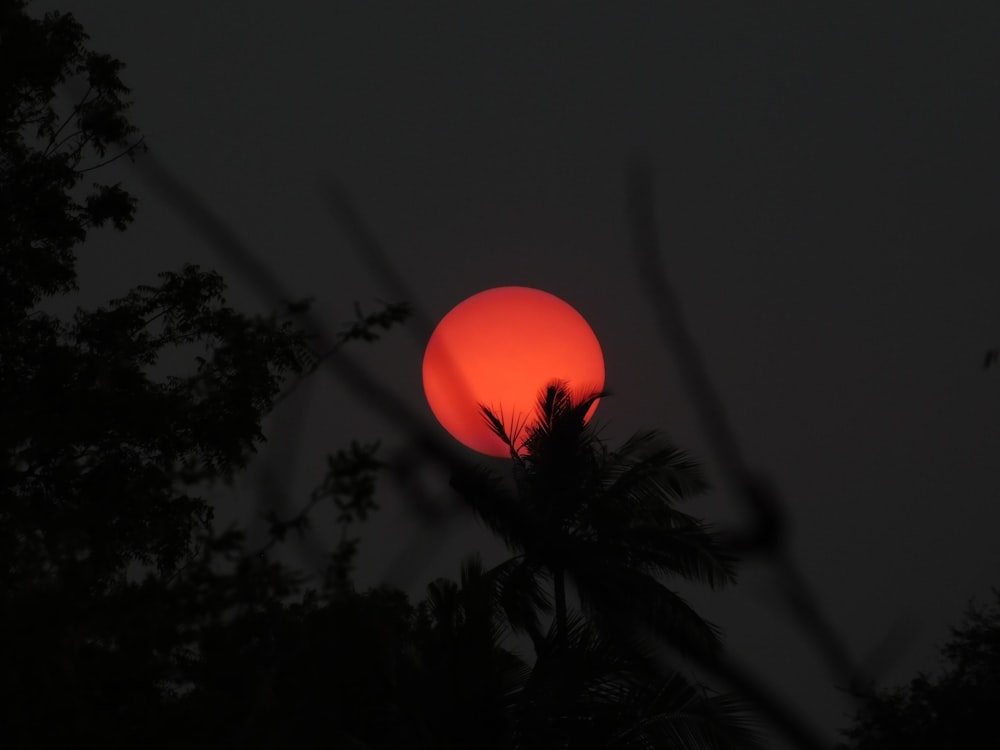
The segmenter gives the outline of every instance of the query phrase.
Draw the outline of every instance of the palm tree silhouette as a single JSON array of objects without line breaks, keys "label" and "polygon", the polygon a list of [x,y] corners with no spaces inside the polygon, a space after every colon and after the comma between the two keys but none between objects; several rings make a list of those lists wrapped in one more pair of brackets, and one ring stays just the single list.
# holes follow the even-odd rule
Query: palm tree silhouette
[{"label": "palm tree silhouette", "polygon": [[650,748],[672,748],[688,750],[750,749],[764,746],[755,721],[737,696],[712,693],[676,672],[660,675],[650,668],[649,655],[623,645],[620,639],[604,637],[579,616],[570,616],[558,643],[555,634],[555,622],[529,676],[516,695],[513,708],[513,745],[517,750],[563,748],[575,750],[646,750]]},{"label": "palm tree silhouette", "polygon": [[507,750],[512,747],[511,718],[514,698],[532,670],[523,659],[504,646],[509,630],[495,596],[497,570],[486,571],[478,558],[470,558],[462,564],[459,581],[440,579],[428,584],[426,599],[418,605],[414,631],[422,667],[414,690],[420,703],[420,715],[435,748],[479,748]]},{"label": "palm tree silhouette", "polygon": [[610,450],[584,419],[592,404],[607,393],[595,392],[575,400],[565,382],[553,381],[540,391],[534,422],[511,429],[487,406],[479,406],[490,428],[510,448],[516,497],[487,468],[475,467],[453,477],[452,485],[469,502],[483,522],[503,539],[515,556],[496,571],[497,596],[513,629],[529,634],[537,651],[545,646],[541,618],[554,610],[555,646],[565,647],[570,624],[566,581],[571,582],[584,612],[601,632],[622,634],[624,625],[645,628],[682,652],[710,659],[721,645],[717,628],[697,614],[679,595],[662,583],[665,576],[676,576],[718,587],[734,581],[734,559],[725,552],[712,530],[701,521],[677,509],[675,505],[707,488],[698,466],[656,431],[638,432],[616,450]]},{"label": "palm tree silhouette", "polygon": [[606,638],[579,615],[569,615],[562,631],[553,620],[530,665],[505,646],[511,628],[496,592],[511,570],[506,563],[486,571],[477,557],[464,562],[459,582],[442,579],[428,585],[427,599],[418,606],[417,640],[423,663],[418,686],[423,700],[420,718],[436,748],[484,747],[511,750],[643,750],[652,747],[716,750],[761,748],[759,733],[744,705],[731,695],[712,694],[677,673],[657,674],[642,649],[629,647],[618,638]]}]

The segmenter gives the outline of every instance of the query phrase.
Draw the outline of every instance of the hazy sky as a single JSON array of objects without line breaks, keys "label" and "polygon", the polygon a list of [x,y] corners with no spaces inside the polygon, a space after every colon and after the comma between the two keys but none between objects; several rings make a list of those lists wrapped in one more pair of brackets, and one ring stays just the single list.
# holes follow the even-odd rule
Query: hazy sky
[{"label": "hazy sky", "polygon": [[[632,261],[624,191],[625,162],[637,149],[649,154],[657,179],[658,214],[670,276],[750,464],[769,475],[788,502],[795,560],[856,658],[868,657],[894,628],[909,635],[884,679],[896,683],[934,665],[934,650],[967,602],[1000,582],[997,495],[1000,440],[1000,373],[981,370],[983,352],[1000,341],[1000,44],[1000,3],[794,3],[542,2],[162,3],[77,1],[34,5],[72,10],[90,32],[94,46],[126,61],[136,121],[157,157],[219,212],[295,295],[312,297],[332,326],[349,317],[354,300],[367,307],[391,296],[359,258],[325,206],[321,185],[332,179],[346,186],[419,298],[410,301],[433,320],[472,293],[505,283],[535,286],[564,297],[588,319],[604,346],[611,397],[597,411],[612,442],[644,426],[661,428],[713,467],[712,457],[669,352],[662,349]],[[816,654],[786,617],[767,565],[748,565],[737,588],[721,594],[689,593],[699,608],[725,629],[731,648],[831,735],[846,706]],[[217,267],[231,278],[235,303],[267,307],[200,237],[127,169],[120,172],[142,198],[139,220],[127,234],[95,238],[80,266],[85,294],[112,295],[186,261]],[[319,376],[277,416],[272,444],[301,497],[321,477],[323,453],[351,440],[381,437],[391,454],[407,440],[329,377]],[[461,556],[479,548],[490,562],[502,552],[470,519],[432,532],[421,527],[389,491],[364,543],[362,579],[371,583],[391,574],[415,591],[434,575],[455,575]],[[419,378],[423,340],[413,326],[357,352],[379,379],[430,421]],[[743,521],[742,510],[724,486],[688,510],[724,526]],[[417,538],[428,556],[401,578],[388,562]]]}]

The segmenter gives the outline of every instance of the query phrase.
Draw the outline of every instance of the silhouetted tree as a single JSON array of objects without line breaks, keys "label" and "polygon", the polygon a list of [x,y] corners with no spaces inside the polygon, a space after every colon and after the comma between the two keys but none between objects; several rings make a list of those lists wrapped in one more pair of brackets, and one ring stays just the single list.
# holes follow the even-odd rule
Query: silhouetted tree
[{"label": "silhouetted tree", "polygon": [[469,747],[514,748],[513,710],[518,692],[530,674],[530,665],[506,645],[509,629],[495,598],[496,570],[485,570],[478,558],[470,558],[463,563],[458,581],[439,579],[428,586],[426,599],[418,604],[417,629],[422,657],[427,667],[420,688],[424,693],[422,712],[439,747],[459,749]]},{"label": "silhouetted tree", "polygon": [[[87,36],[72,16],[56,13],[33,19],[21,0],[0,3],[0,664],[0,745],[5,747],[166,746],[176,719],[202,678],[213,632],[237,633],[236,615],[276,607],[299,590],[298,578],[265,556],[248,553],[241,532],[215,530],[206,487],[243,468],[262,439],[261,422],[286,378],[305,372],[315,359],[308,340],[291,315],[247,316],[226,305],[222,277],[192,266],[160,274],[158,284],[140,287],[97,309],[79,310],[67,321],[45,310],[47,300],[76,288],[76,255],[89,232],[107,222],[124,230],[132,220],[136,200],[119,185],[87,185],[88,175],[113,159],[140,152],[142,143],[128,117],[128,90],[120,79],[123,63],[85,48]],[[360,514],[370,498],[370,449],[339,454],[317,496],[341,505],[343,523]],[[338,340],[363,338],[406,317],[403,306],[391,306],[375,316],[361,316]],[[71,81],[86,93],[66,111],[59,111],[57,89]],[[293,521],[272,520],[272,531],[279,536]],[[335,561],[338,571],[349,566],[350,548]]]},{"label": "silhouetted tree", "polygon": [[[89,230],[109,222],[122,230],[132,221],[136,200],[119,185],[83,184],[87,174],[108,162],[142,149],[142,142],[128,117],[128,92],[119,76],[124,66],[120,61],[85,48],[87,36],[71,14],[50,13],[40,20],[27,15],[24,0],[4,0],[0,5],[0,319],[8,333],[43,297],[74,289],[76,284],[75,250]],[[69,82],[79,83],[85,93],[67,113],[58,111],[57,88]]]},{"label": "silhouetted tree", "polygon": [[642,748],[663,748],[691,750],[749,749],[762,747],[757,725],[743,702],[733,696],[716,694],[675,672],[665,676],[651,667],[651,661],[636,643],[627,648],[620,637],[607,638],[578,616],[570,615],[564,635],[559,636],[553,623],[528,679],[517,696],[514,708],[515,747],[520,749],[567,748],[574,750],[638,750]]},{"label": "silhouetted tree", "polygon": [[970,606],[961,625],[951,630],[951,639],[941,648],[942,670],[936,675],[920,674],[904,686],[860,695],[861,706],[853,718],[853,726],[842,732],[848,741],[840,747],[855,750],[913,750],[994,746],[996,733],[996,713],[1000,703],[1000,590],[994,590],[995,600],[991,606]]},{"label": "silhouetted tree", "polygon": [[[565,384],[555,381],[541,391],[534,420],[513,429],[487,408],[480,408],[490,428],[509,446],[514,475],[514,495],[490,472],[482,467],[455,476],[452,483],[489,527],[502,537],[516,556],[488,572],[497,606],[513,630],[528,633],[536,650],[533,668],[513,705],[515,742],[517,748],[756,747],[759,740],[740,702],[731,696],[713,696],[675,672],[665,678],[653,668],[641,643],[645,628],[682,651],[710,659],[720,646],[717,631],[662,582],[671,575],[720,586],[734,579],[734,563],[709,527],[674,506],[706,488],[697,466],[655,431],[639,432],[617,450],[610,450],[584,419],[600,392],[575,400]],[[566,580],[572,583],[587,617],[583,620],[570,612]],[[551,614],[547,633],[542,620]]]},{"label": "silhouetted tree", "polygon": [[439,747],[492,747],[513,750],[669,748],[746,749],[761,746],[754,722],[742,703],[730,696],[715,695],[675,673],[665,678],[659,674],[638,642],[627,648],[621,639],[604,637],[582,618],[571,614],[561,634],[553,620],[530,665],[509,649],[510,626],[496,592],[506,566],[484,570],[476,558],[464,563],[460,583],[444,580],[429,585],[427,600],[418,606],[420,627],[427,635],[420,641],[426,664],[437,666],[424,674],[420,687],[432,700],[422,711]]},{"label": "silhouetted tree", "polygon": [[[567,573],[587,614],[607,632],[613,632],[622,621],[640,623],[679,649],[709,656],[719,647],[718,631],[662,582],[664,576],[677,576],[718,586],[734,581],[734,563],[707,525],[678,509],[675,505],[706,488],[698,467],[654,430],[636,434],[616,450],[610,450],[583,419],[599,393],[575,401],[565,385],[556,381],[541,391],[535,419],[520,436],[484,406],[482,411],[492,429],[511,449],[516,497],[512,496],[497,477],[483,468],[453,478],[453,483],[487,525],[500,535],[517,556],[503,572],[501,597],[513,627],[527,632],[538,646],[542,640],[540,620],[554,600],[557,641],[568,622],[566,582]],[[543,584],[551,581],[551,600]]]}]

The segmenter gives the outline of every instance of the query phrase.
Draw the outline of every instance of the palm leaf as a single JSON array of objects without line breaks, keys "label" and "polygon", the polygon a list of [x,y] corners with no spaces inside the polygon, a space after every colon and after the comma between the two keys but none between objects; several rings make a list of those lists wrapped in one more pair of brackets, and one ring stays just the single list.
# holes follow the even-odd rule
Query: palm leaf
[{"label": "palm leaf", "polygon": [[613,641],[605,638],[582,618],[577,616],[568,618],[566,633],[562,639],[553,624],[540,648],[532,673],[517,697],[514,712],[518,748],[569,747],[578,748],[602,746],[601,739],[612,735],[625,719],[622,710],[623,690],[626,686],[633,663]]},{"label": "palm leaf", "polygon": [[673,446],[658,431],[644,431],[631,436],[619,450],[609,453],[602,465],[603,492],[609,497],[624,499],[643,496],[654,490],[657,497],[664,502],[670,503],[688,499],[705,491],[708,485],[698,464],[683,451]]},{"label": "palm leaf", "polygon": [[706,527],[668,528],[657,526],[630,526],[617,529],[615,536],[600,544],[607,554],[622,560],[629,567],[656,574],[679,575],[688,580],[705,582],[714,589],[735,582],[735,559],[726,552]]},{"label": "palm leaf", "polygon": [[630,704],[640,718],[631,725],[623,728],[607,745],[607,750],[646,750],[652,747],[683,748],[693,750],[755,750],[764,748],[764,741],[758,725],[741,700],[734,696],[710,694],[702,687],[690,682],[682,674],[674,673],[655,684],[644,683],[636,684],[624,701]]},{"label": "palm leaf", "polygon": [[517,460],[520,452],[523,447],[523,441],[519,438],[524,431],[527,418],[514,415],[509,425],[504,421],[502,406],[499,410],[499,414],[491,407],[479,402],[478,407],[480,413],[490,430],[509,448],[512,459]]},{"label": "palm leaf", "polygon": [[574,397],[565,381],[553,380],[540,391],[536,406],[535,420],[527,429],[527,436],[524,443],[528,459],[535,467],[543,467],[547,464],[562,463],[567,457],[575,457],[588,450],[593,444],[596,435],[588,428],[585,419],[586,415],[595,401],[607,395],[606,392],[590,392],[579,398]]},{"label": "palm leaf", "polygon": [[530,519],[523,503],[518,503],[504,487],[500,478],[486,468],[477,466],[468,466],[453,474],[450,482],[452,486],[486,526],[504,540],[508,547],[515,551],[520,551],[528,541],[535,536],[534,527],[538,525]]},{"label": "palm leaf", "polygon": [[526,632],[531,638],[537,650],[543,638],[542,634],[541,615],[551,613],[553,602],[542,584],[547,576],[545,569],[537,561],[521,556],[507,561],[493,568],[489,573],[493,581],[493,591],[497,605],[511,628],[515,632]]},{"label": "palm leaf", "polygon": [[579,549],[571,564],[567,565],[567,572],[572,576],[582,603],[603,631],[620,635],[632,635],[636,629],[647,629],[677,650],[705,659],[712,659],[721,649],[720,633],[718,628],[697,614],[684,599],[651,576],[634,570],[607,559],[591,557]]},{"label": "palm leaf", "polygon": [[530,677],[514,702],[516,748],[570,747],[579,750],[649,750],[654,747],[699,750],[756,750],[762,747],[761,737],[745,706],[733,696],[712,694],[675,672],[663,677],[653,676],[635,648],[625,648],[618,639],[607,638],[581,617],[570,617],[563,647],[554,630],[550,631]]}]

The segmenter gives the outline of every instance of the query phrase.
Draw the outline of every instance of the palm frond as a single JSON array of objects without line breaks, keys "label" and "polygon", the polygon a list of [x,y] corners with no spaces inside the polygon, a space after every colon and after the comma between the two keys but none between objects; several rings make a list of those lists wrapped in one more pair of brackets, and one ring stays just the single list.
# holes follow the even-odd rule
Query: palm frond
[{"label": "palm frond", "polygon": [[688,580],[704,582],[715,589],[736,581],[736,560],[724,550],[714,534],[706,526],[698,525],[683,528],[673,528],[658,526],[629,526],[617,529],[615,535],[603,542],[602,547],[609,554],[619,558],[629,567],[655,574],[678,575]]},{"label": "palm frond", "polygon": [[616,534],[620,529],[632,526],[645,526],[669,529],[707,529],[699,519],[674,507],[670,497],[658,483],[643,480],[635,482],[623,492],[607,492],[599,485],[587,489],[585,501],[578,504],[567,521],[573,526],[583,531],[589,530],[600,531],[606,535]]},{"label": "palm frond", "polygon": [[653,488],[662,501],[669,503],[685,500],[702,493],[709,487],[700,466],[684,451],[674,446],[660,432],[651,430],[637,433],[631,437],[618,450],[608,454],[601,468],[605,493],[610,497],[627,499],[638,493],[647,493]]},{"label": "palm frond", "polygon": [[518,459],[521,451],[524,446],[524,441],[520,437],[524,433],[528,418],[526,415],[512,414],[509,426],[505,421],[502,406],[497,410],[480,402],[477,406],[487,426],[509,449],[513,459]]},{"label": "palm frond", "polygon": [[720,633],[717,627],[697,614],[684,599],[651,576],[606,559],[591,558],[577,550],[571,565],[567,565],[567,571],[572,577],[583,604],[596,623],[606,632],[624,635],[631,634],[635,625],[646,628],[666,643],[683,653],[692,654],[704,659],[712,659],[721,649]]},{"label": "palm frond", "polygon": [[552,630],[530,676],[514,702],[517,748],[553,747],[592,748],[603,750],[650,750],[654,748],[675,748],[687,750],[759,750],[763,747],[758,728],[744,704],[732,696],[714,694],[676,672],[663,677],[652,677],[645,662],[617,639],[607,637],[578,615],[569,619],[563,647]]},{"label": "palm frond", "polygon": [[509,548],[516,552],[522,550],[525,544],[535,536],[534,528],[537,524],[533,523],[523,503],[518,503],[504,487],[500,478],[484,467],[470,466],[454,473],[451,478],[450,483],[481,521],[492,531],[502,538]]},{"label": "palm frond", "polygon": [[488,576],[488,572],[483,566],[481,558],[478,554],[472,554],[463,559],[460,568],[460,575],[459,582],[462,589],[467,590],[480,586]]},{"label": "palm frond", "polygon": [[644,683],[636,684],[625,700],[632,706],[638,720],[622,729],[607,746],[609,750],[645,750],[651,747],[683,748],[687,750],[764,750],[764,740],[760,726],[740,699],[732,695],[710,694],[705,688],[691,682],[679,673],[674,673],[655,684]]},{"label": "palm frond", "polygon": [[418,606],[418,615],[429,629],[439,637],[453,639],[466,622],[466,615],[460,591],[457,583],[449,579],[441,578],[431,582],[427,585],[424,599]]},{"label": "palm frond", "polygon": [[514,715],[519,739],[517,747],[601,747],[600,738],[611,736],[624,719],[621,709],[624,688],[628,682],[632,663],[612,640],[605,638],[578,615],[568,618],[566,632],[561,639],[555,627],[551,628],[540,648],[531,674],[517,698]]},{"label": "palm frond", "polygon": [[568,615],[565,634],[561,640],[554,622],[545,637],[544,646],[537,655],[535,679],[543,682],[551,677],[548,672],[570,675],[578,684],[580,691],[607,696],[612,689],[608,684],[633,673],[637,666],[633,650],[625,649],[619,639],[610,637],[582,615],[578,613]]},{"label": "palm frond", "polygon": [[574,455],[593,444],[595,436],[584,419],[594,402],[608,394],[604,392],[590,392],[578,397],[573,394],[565,381],[553,380],[539,392],[533,423],[526,428],[527,436],[524,442],[527,455],[534,464],[544,464],[547,458],[554,455]]},{"label": "palm frond", "polygon": [[523,557],[517,557],[502,563],[489,571],[488,575],[492,578],[495,601],[513,632],[527,632],[537,649],[543,638],[541,620],[541,616],[552,611],[552,600],[542,582],[548,577],[545,569],[537,561]]}]

